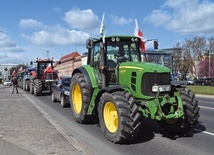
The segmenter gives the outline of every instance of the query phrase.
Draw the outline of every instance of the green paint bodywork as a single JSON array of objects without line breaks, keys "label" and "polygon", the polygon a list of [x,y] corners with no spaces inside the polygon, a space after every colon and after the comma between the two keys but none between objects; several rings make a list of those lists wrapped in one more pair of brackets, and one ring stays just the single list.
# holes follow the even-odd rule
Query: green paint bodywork
[{"label": "green paint bodywork", "polygon": [[126,87],[131,88],[131,80],[132,76],[131,76],[133,71],[136,72],[137,76],[136,81],[136,90],[138,91],[134,91],[131,89],[129,89],[130,93],[136,98],[149,99],[154,98],[149,96],[145,96],[138,90],[141,90],[141,85],[142,77],[144,73],[151,73],[155,72],[160,73],[170,73],[170,69],[168,69],[168,68],[158,64],[143,62],[127,62],[125,63],[121,63],[119,67],[119,71],[118,73],[120,84],[121,86],[125,86]]},{"label": "green paint bodywork", "polygon": [[[130,89],[131,82],[131,74],[133,70],[137,73],[136,86],[137,90],[140,90],[141,84],[141,79],[144,73],[153,72],[164,73],[169,72],[171,71],[167,68],[158,64],[141,62],[124,62],[126,63],[121,63],[119,67],[118,66],[118,71],[115,71],[117,76],[119,80],[119,85],[124,87],[123,89],[127,91],[132,94],[135,99],[141,101],[145,101],[146,109],[139,106],[139,110],[142,116],[157,120],[170,119],[178,118],[183,116],[183,106],[181,98],[179,92],[175,92],[173,97],[167,96],[160,96],[158,93],[156,97],[152,96],[146,96],[142,94],[141,95],[141,91],[137,91],[135,92]],[[84,67],[87,71],[88,75],[89,75],[92,86],[92,95],[88,111],[88,115],[92,115],[96,107],[96,102],[97,97],[99,98],[98,94],[102,91],[98,86],[98,81],[95,73],[94,68],[89,65],[85,65],[81,67]],[[162,111],[162,106],[163,108],[166,104],[170,105],[170,110],[169,114],[165,115]]]},{"label": "green paint bodywork", "polygon": [[[145,83],[141,84],[143,75],[146,73],[171,73],[170,69],[161,65],[152,63],[144,62],[121,62],[115,69],[115,73],[117,81],[116,85],[110,85],[105,88],[101,89],[96,70],[93,65],[86,65],[80,66],[84,68],[88,75],[90,83],[91,91],[91,98],[88,109],[87,114],[90,115],[94,115],[94,111],[96,111],[97,105],[102,94],[102,93],[107,92],[111,93],[117,91],[124,90],[129,92],[137,102],[135,103],[139,106],[138,110],[143,117],[149,117],[153,119],[161,121],[162,120],[167,120],[179,118],[184,115],[183,105],[180,93],[179,91],[169,92],[171,95],[168,94],[162,95],[160,93],[156,93],[156,96],[147,96],[144,94],[142,94],[141,87]],[[131,89],[131,80],[136,80],[134,82],[136,90]],[[77,72],[78,68],[74,70],[74,73]],[[101,39],[98,39],[93,42],[97,42]],[[105,38],[107,39],[111,38],[111,36]],[[133,72],[135,72],[135,76],[133,76]],[[122,36],[125,38],[128,36]],[[164,110],[167,109],[167,113],[166,110]]]}]

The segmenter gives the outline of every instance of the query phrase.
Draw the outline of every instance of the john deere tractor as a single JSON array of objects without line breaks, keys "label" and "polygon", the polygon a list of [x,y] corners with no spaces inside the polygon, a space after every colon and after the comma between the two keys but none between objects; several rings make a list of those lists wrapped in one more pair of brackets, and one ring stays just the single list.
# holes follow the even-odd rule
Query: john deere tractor
[{"label": "john deere tractor", "polygon": [[[166,131],[175,134],[187,133],[188,131],[192,130],[198,121],[199,115],[199,111],[198,102],[193,93],[181,84],[171,82],[170,69],[158,64],[141,61],[141,39],[135,36],[109,36],[104,39],[100,38],[96,39],[92,38],[87,39],[86,44],[88,51],[88,57],[87,64],[77,68],[72,72],[72,76],[70,88],[70,102],[73,116],[76,122],[83,123],[91,123],[90,121],[97,120],[92,118],[98,118],[101,128],[103,131],[106,138],[114,143],[124,143],[134,139],[140,131],[142,117],[146,118],[150,118],[159,122],[161,127]],[[156,41],[154,45],[158,45]]]},{"label": "john deere tractor", "polygon": [[54,81],[55,83],[56,77],[57,79],[57,74],[53,69],[53,60],[51,59],[37,59],[35,63],[36,63],[36,70],[32,70],[30,73],[30,93],[35,95],[36,96],[40,95],[44,92],[43,91],[47,90],[51,92],[51,88]]}]

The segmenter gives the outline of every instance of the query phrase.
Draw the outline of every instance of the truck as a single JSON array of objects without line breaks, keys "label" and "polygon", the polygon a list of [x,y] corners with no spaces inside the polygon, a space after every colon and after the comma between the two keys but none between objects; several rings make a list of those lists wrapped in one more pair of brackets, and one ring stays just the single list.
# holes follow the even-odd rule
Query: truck
[{"label": "truck", "polygon": [[35,60],[36,69],[31,71],[30,72],[30,93],[35,95],[36,96],[42,95],[44,91],[49,91],[51,93],[52,84],[54,83],[57,78],[57,73],[54,69],[53,71],[53,59],[45,59],[37,58],[36,62]]},{"label": "truck", "polygon": [[[94,123],[97,119],[105,137],[110,141],[114,143],[126,143],[134,140],[141,131],[141,126],[142,118],[148,118],[154,120],[156,120],[165,131],[176,135],[186,133],[193,129],[197,123],[200,116],[198,102],[196,99],[194,94],[181,83],[171,81],[170,69],[160,64],[148,62],[142,62],[142,52],[140,48],[142,42],[140,38],[135,36],[114,35],[103,38],[88,38],[86,42],[86,47],[88,50],[88,55],[87,64],[79,67],[73,70],[70,87],[70,105],[73,117],[75,121],[82,124]],[[153,48],[157,49],[157,45]]]}]

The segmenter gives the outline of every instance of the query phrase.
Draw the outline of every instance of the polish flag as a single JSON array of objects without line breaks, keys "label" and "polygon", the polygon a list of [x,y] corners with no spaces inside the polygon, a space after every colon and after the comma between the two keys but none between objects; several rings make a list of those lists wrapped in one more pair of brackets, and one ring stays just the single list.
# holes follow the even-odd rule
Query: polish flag
[{"label": "polish flag", "polygon": [[12,71],[12,76],[15,76],[16,75],[15,70],[15,68],[13,72]]},{"label": "polish flag", "polygon": [[22,72],[23,71],[23,67],[21,66],[18,71],[18,72]]},{"label": "polish flag", "polygon": [[143,34],[139,29],[137,19],[135,19],[135,23],[136,25],[134,33],[134,35],[139,37],[139,39],[140,37],[142,42],[141,43],[141,48],[144,53],[146,48],[145,47],[145,37],[144,39]]},{"label": "polish flag", "polygon": [[45,74],[49,72],[50,73],[51,72],[52,74],[53,70],[53,67],[52,69],[51,62],[44,71]]}]

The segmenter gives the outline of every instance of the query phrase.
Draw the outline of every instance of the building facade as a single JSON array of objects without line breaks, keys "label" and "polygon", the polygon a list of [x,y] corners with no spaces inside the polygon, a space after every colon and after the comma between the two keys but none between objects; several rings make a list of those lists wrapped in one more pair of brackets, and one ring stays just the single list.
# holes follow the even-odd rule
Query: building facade
[{"label": "building facade", "polygon": [[17,65],[15,64],[0,64],[0,79],[7,79],[10,75],[10,69],[15,66]]},{"label": "building facade", "polygon": [[71,74],[75,68],[76,68],[84,64],[86,64],[86,62],[87,56],[81,56],[78,52],[74,52],[72,53],[71,53],[60,58],[60,59],[55,65],[54,69],[58,71],[58,74],[61,76],[71,76]]}]

